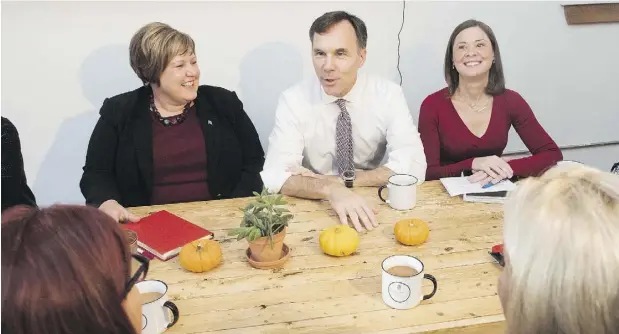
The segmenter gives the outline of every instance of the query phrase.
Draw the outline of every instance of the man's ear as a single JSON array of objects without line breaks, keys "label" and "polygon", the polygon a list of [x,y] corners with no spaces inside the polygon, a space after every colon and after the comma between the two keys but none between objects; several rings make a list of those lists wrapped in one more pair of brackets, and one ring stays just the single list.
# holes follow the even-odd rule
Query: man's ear
[{"label": "man's ear", "polygon": [[360,60],[360,64],[359,66],[360,68],[363,67],[364,64],[367,56],[367,50],[368,49],[364,48],[359,51]]}]

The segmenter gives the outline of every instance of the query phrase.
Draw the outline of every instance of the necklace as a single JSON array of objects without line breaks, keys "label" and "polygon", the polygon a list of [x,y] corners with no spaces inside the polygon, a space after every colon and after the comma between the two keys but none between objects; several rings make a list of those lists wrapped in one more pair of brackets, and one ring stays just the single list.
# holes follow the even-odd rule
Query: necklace
[{"label": "necklace", "polygon": [[474,111],[472,112],[480,113],[484,111],[488,108],[488,105],[491,100],[490,98],[484,100],[484,102],[480,104],[480,100],[484,94],[481,94],[473,103],[468,100],[458,96],[456,96],[456,99],[462,102],[466,103],[470,110]]},{"label": "necklace", "polygon": [[187,103],[184,107],[183,111],[181,114],[168,117],[163,117],[158,110],[155,104],[153,94],[150,97],[150,109],[155,115],[160,123],[166,127],[174,125],[183,123],[187,117],[190,107],[191,103]]}]

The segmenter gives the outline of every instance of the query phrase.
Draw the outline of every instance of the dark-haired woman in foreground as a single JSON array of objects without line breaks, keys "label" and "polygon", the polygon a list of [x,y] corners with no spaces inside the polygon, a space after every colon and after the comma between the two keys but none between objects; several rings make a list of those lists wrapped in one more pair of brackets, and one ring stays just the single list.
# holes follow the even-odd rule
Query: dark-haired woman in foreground
[{"label": "dark-haired woman in foreground", "polygon": [[144,278],[148,270],[148,259],[138,255],[132,256],[142,264],[132,271],[131,261],[132,257],[123,233],[115,220],[96,208],[85,206],[56,206],[44,209],[21,206],[17,206],[3,212],[1,233],[2,243],[2,304],[1,333],[22,334],[72,334],[76,333],[95,334],[130,334],[141,333],[141,304],[135,284]]}]

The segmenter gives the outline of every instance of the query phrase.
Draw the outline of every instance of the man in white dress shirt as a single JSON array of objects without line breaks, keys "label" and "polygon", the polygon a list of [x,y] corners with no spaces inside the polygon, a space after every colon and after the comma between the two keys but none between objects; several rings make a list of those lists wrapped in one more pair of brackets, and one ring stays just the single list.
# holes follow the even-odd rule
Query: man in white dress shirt
[{"label": "man in white dress shirt", "polygon": [[[285,195],[311,199],[328,199],[339,217],[341,224],[348,224],[348,216],[357,231],[370,230],[378,226],[373,211],[363,198],[350,190],[351,182],[355,186],[376,187],[387,183],[389,177],[394,174],[412,174],[422,183],[425,178],[426,160],[419,134],[410,114],[401,87],[392,82],[358,73],[366,58],[367,31],[364,22],[355,16],[340,11],[327,13],[315,20],[310,29],[310,39],[312,43],[312,57],[316,76],[284,91],[279,98],[274,127],[270,136],[267,156],[261,176],[265,185],[270,191],[279,192]],[[388,161],[381,166],[386,153]]]}]

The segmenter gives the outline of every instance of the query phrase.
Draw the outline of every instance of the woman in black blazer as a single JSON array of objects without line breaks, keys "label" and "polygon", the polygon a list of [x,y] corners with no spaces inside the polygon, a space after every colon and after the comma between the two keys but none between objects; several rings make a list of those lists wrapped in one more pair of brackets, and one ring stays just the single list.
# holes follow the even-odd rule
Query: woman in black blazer
[{"label": "woman in black blazer", "polygon": [[259,175],[264,163],[264,153],[256,130],[235,93],[222,88],[198,84],[200,73],[195,54],[195,43],[189,36],[161,23],[151,23],[139,29],[130,42],[131,67],[145,85],[141,88],[106,99],[100,111],[100,117],[91,136],[80,186],[87,204],[98,207],[118,221],[135,221],[139,219],[128,212],[125,207],[208,200],[251,196],[253,191],[261,191],[263,184]]}]

